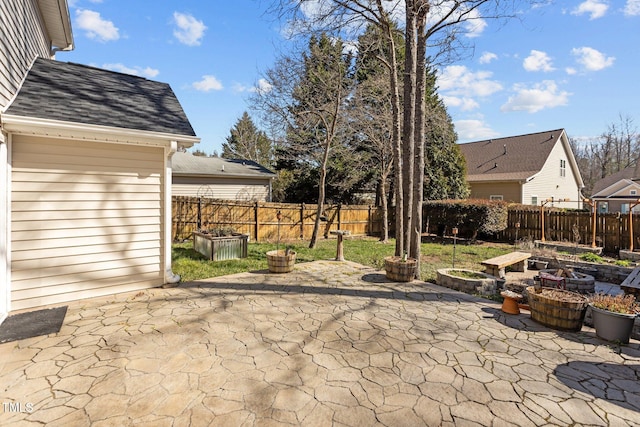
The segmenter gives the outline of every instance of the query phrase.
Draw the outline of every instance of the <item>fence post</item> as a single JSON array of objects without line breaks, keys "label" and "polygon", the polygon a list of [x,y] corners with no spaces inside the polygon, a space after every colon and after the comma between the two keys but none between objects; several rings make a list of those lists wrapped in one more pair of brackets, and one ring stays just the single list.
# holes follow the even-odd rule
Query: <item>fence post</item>
[{"label": "fence post", "polygon": [[259,240],[259,203],[260,202],[256,201],[254,207],[254,220],[255,218],[254,237],[255,241],[258,242]]},{"label": "fence post", "polygon": [[342,229],[341,218],[341,204],[338,204],[337,209],[337,223],[338,221],[337,229],[340,230]]},{"label": "fence post", "polygon": [[300,239],[303,240],[304,240],[304,214],[305,204],[303,203],[301,203],[300,208]]},{"label": "fence post", "polygon": [[198,199],[197,212],[197,221],[196,225],[198,231],[199,230],[201,229],[202,220],[201,216],[202,214],[201,209],[202,211],[202,198],[199,197]]},{"label": "fence post", "polygon": [[366,234],[371,236],[372,234],[373,225],[372,224],[372,207],[370,204],[368,207],[368,213],[367,228],[367,232]]}]

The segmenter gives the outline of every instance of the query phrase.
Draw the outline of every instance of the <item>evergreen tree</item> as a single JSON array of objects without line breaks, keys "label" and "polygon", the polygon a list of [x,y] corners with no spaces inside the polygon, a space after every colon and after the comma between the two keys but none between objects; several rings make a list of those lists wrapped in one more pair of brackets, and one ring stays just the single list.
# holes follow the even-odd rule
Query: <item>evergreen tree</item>
[{"label": "evergreen tree", "polygon": [[222,144],[222,157],[228,159],[244,159],[254,161],[267,168],[272,166],[273,158],[273,151],[271,142],[265,133],[257,128],[248,113],[245,111],[240,119],[239,118],[230,132],[230,136],[226,137],[226,142]]},{"label": "evergreen tree", "polygon": [[424,200],[461,199],[468,197],[469,190],[466,180],[466,163],[457,143],[457,135],[452,121],[441,98],[437,92],[435,69],[427,68],[426,81],[425,100],[426,104],[425,139],[425,163]]}]

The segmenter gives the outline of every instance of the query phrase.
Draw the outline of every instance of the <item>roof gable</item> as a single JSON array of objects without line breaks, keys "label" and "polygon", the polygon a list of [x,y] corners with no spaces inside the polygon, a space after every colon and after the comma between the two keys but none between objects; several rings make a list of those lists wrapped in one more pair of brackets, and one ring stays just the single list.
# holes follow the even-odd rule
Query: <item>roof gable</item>
[{"label": "roof gable", "polygon": [[85,124],[189,136],[195,136],[194,131],[173,91],[168,84],[158,82],[139,77],[100,69],[83,65],[38,58],[34,62],[14,100],[4,114],[26,117]]},{"label": "roof gable", "polygon": [[606,177],[599,180],[595,183],[592,192],[593,196],[600,196],[607,195],[614,191],[618,183],[624,180],[640,179],[640,176],[636,176],[637,168],[632,167],[628,167],[624,169]]},{"label": "roof gable", "polygon": [[554,147],[564,133],[563,129],[544,132],[459,144],[461,150],[467,162],[467,178],[468,182],[481,181],[523,181],[533,176],[541,170]]},{"label": "roof gable", "polygon": [[210,176],[223,177],[269,178],[276,176],[272,171],[251,160],[233,159],[225,159],[217,157],[211,157],[195,156],[189,153],[181,152],[176,152],[172,158],[172,174],[177,175]]}]

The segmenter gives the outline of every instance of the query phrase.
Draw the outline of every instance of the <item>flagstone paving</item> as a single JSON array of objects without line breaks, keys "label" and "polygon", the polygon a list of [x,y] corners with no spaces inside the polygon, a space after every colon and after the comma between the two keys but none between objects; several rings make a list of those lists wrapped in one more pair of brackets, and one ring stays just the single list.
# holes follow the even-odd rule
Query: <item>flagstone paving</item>
[{"label": "flagstone paving", "polygon": [[60,333],[0,345],[0,425],[95,426],[269,426],[273,425],[338,426],[442,426],[640,425],[640,346],[637,340],[622,348],[599,340],[589,326],[577,333],[556,332],[532,321],[527,311],[515,316],[502,313],[499,304],[422,282],[402,284],[388,282],[382,272],[350,262],[321,261],[298,264],[292,273],[281,275],[251,272],[182,284],[177,288],[148,290],[71,303]]}]

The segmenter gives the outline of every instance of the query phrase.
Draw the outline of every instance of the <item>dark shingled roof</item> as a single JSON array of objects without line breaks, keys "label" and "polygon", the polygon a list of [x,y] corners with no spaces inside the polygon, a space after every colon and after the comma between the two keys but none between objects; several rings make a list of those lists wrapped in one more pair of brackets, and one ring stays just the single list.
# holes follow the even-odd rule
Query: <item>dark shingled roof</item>
[{"label": "dark shingled roof", "polygon": [[195,136],[194,130],[175,95],[169,85],[139,77],[105,70],[78,64],[38,58],[31,67],[16,97],[5,114],[20,116],[155,132],[187,136]]},{"label": "dark shingled roof", "polygon": [[610,186],[624,179],[636,181],[640,181],[640,162],[638,162],[637,166],[633,167],[633,166],[628,167],[620,171],[606,177],[600,180],[595,183],[592,192],[593,196],[594,195],[604,190]]},{"label": "dark shingled roof", "polygon": [[172,174],[179,175],[216,176],[220,177],[231,176],[237,177],[270,178],[275,177],[275,173],[255,162],[250,160],[234,159],[226,159],[215,157],[211,157],[195,156],[189,153],[181,152],[176,152],[172,158]]},{"label": "dark shingled roof", "polygon": [[522,181],[534,175],[540,171],[554,146],[563,133],[563,129],[495,139],[462,144],[458,145],[467,162],[467,180],[471,182],[494,181]]}]

